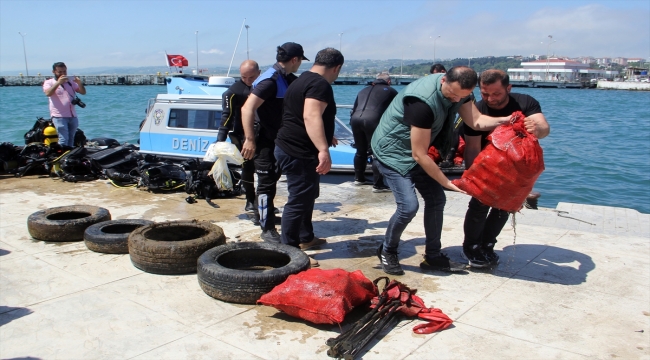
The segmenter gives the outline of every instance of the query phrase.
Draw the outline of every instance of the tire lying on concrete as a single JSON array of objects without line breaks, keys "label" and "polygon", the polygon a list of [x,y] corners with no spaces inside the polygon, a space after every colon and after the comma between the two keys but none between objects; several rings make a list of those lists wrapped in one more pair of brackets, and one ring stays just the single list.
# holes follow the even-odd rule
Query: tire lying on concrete
[{"label": "tire lying on concrete", "polygon": [[151,273],[165,275],[172,275],[196,272],[198,257],[207,250],[225,243],[225,236],[221,228],[206,221],[191,220],[193,221],[173,221],[156,223],[136,229],[128,236],[128,248],[132,264],[140,270]]},{"label": "tire lying on concrete", "polygon": [[39,211],[32,214],[28,217],[27,222],[28,231],[33,238],[39,240],[55,242],[76,241],[83,240],[84,231],[90,226],[103,221],[111,220],[111,215],[107,209],[95,206],[85,205],[75,205],[69,206],[55,207]]},{"label": "tire lying on concrete", "polygon": [[85,230],[84,235],[84,241],[88,249],[97,252],[115,254],[128,254],[128,236],[137,228],[153,224],[152,221],[140,219],[121,219],[117,220],[111,220],[102,222],[92,225]]},{"label": "tire lying on concrete", "polygon": [[255,304],[258,299],[286,280],[288,276],[309,269],[310,263],[308,256],[298,248],[282,244],[274,244],[254,242],[242,242],[240,243],[233,243],[211,249],[207,251],[199,257],[198,262],[197,275],[200,286],[206,294],[214,298],[228,302],[247,304]]}]

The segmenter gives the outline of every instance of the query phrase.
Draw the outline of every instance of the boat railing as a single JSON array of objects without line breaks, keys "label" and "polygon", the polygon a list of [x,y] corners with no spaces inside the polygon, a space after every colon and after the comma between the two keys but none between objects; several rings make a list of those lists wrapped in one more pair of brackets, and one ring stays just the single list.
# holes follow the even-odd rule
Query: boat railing
[{"label": "boat railing", "polygon": [[354,142],[354,139],[352,131],[349,126],[350,122],[350,111],[345,110],[341,111],[341,109],[351,109],[354,107],[351,105],[337,105],[337,112],[335,120],[335,131],[334,135],[340,144],[345,145],[352,146]]}]

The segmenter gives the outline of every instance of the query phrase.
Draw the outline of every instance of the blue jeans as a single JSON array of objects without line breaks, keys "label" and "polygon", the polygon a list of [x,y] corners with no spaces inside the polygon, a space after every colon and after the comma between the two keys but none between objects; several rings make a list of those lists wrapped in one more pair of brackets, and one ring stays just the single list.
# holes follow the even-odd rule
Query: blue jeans
[{"label": "blue jeans", "polygon": [[281,170],[282,174],[286,175],[287,182],[288,198],[282,212],[281,229],[281,239],[282,243],[296,247],[302,242],[308,242],[312,241],[314,237],[312,221],[313,210],[316,198],[319,196],[319,191],[320,175],[315,171],[318,164],[318,159],[299,159],[287,154],[280,147],[276,146],[274,151],[274,155]]},{"label": "blue jeans", "polygon": [[404,176],[376,160],[379,171],[383,174],[385,181],[391,189],[395,199],[397,207],[395,213],[390,217],[383,246],[384,251],[395,253],[398,249],[400,238],[406,227],[415,216],[419,208],[418,199],[415,190],[417,189],[424,201],[424,227],[426,239],[425,248],[425,254],[429,257],[437,256],[441,249],[441,237],[443,221],[443,212],[446,201],[446,196],[441,185],[431,177],[418,165]]},{"label": "blue jeans", "polygon": [[58,135],[58,143],[63,146],[74,147],[74,138],[76,131],[78,127],[78,117],[53,117],[52,121],[57,131]]}]

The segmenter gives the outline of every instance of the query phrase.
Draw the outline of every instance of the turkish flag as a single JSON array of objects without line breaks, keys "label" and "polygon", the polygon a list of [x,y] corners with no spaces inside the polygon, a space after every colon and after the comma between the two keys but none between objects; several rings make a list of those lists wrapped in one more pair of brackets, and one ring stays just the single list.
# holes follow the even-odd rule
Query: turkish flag
[{"label": "turkish flag", "polygon": [[181,55],[172,55],[166,54],[167,60],[167,64],[170,68],[171,66],[178,67],[187,67],[188,65],[188,60],[184,57]]}]

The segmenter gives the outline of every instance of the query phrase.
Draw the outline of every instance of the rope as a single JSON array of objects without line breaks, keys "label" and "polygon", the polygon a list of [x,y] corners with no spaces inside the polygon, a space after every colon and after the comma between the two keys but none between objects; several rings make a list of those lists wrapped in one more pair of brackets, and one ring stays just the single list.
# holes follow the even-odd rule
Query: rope
[{"label": "rope", "polygon": [[569,214],[569,212],[568,211],[554,210],[550,210],[556,212],[559,217],[561,217],[576,220],[581,222],[586,223],[590,225],[595,226],[596,224],[583,220],[576,218],[568,216],[562,215],[565,214]]}]

